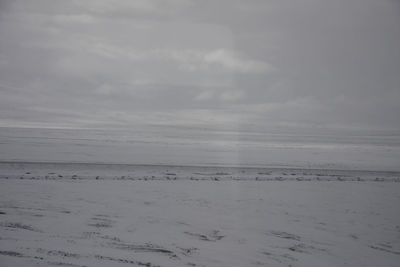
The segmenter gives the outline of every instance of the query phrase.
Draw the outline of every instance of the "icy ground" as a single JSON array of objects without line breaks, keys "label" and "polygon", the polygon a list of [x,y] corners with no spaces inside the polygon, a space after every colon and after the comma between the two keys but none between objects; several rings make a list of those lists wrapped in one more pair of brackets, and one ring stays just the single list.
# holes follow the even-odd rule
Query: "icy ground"
[{"label": "icy ground", "polygon": [[400,186],[398,173],[273,169],[252,169],[150,166],[63,164],[22,164],[0,163],[0,266],[230,266],[400,266]]}]

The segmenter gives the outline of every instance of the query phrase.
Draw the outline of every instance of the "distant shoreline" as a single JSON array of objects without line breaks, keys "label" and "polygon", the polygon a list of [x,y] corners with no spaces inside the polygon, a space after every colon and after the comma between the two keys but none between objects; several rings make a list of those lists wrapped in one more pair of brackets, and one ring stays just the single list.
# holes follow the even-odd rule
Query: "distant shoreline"
[{"label": "distant shoreline", "polygon": [[254,169],[277,170],[285,170],[300,171],[304,170],[311,171],[321,171],[344,172],[352,172],[375,173],[383,173],[400,174],[400,170],[378,170],[356,169],[344,169],[324,167],[325,168],[307,167],[284,165],[236,165],[208,164],[201,164],[197,165],[193,164],[178,164],[156,163],[152,164],[146,163],[129,163],[95,162],[77,162],[55,161],[40,161],[0,160],[0,165],[8,164],[45,165],[57,165],[96,166],[109,166],[144,167],[160,167],[183,168],[210,168],[233,169]]}]

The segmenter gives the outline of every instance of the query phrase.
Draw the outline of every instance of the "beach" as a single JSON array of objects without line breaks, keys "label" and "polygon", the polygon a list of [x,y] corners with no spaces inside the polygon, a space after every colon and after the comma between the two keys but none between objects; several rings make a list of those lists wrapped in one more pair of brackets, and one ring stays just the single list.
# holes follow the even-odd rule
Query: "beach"
[{"label": "beach", "polygon": [[400,267],[400,254],[400,1],[386,0],[253,1],[133,0],[52,1],[0,0],[0,267],[112,267],[116,266],[181,267]]},{"label": "beach", "polygon": [[400,223],[398,203],[400,196],[399,173],[322,170],[259,168],[238,168],[174,166],[33,163],[4,163],[0,164],[0,260],[1,266],[396,266],[400,259]]}]

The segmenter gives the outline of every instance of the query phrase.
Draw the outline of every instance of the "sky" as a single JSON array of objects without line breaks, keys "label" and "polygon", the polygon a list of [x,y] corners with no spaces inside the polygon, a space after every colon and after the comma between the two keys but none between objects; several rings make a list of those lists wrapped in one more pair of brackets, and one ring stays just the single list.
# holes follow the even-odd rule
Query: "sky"
[{"label": "sky", "polygon": [[25,0],[0,0],[0,127],[88,128],[134,128],[143,125],[157,125],[173,127],[196,127],[242,131],[272,132],[281,129],[295,134],[304,130],[334,132],[357,130],[367,133],[377,131],[400,133],[400,1],[392,0],[205,0],[89,0],[85,1]]}]

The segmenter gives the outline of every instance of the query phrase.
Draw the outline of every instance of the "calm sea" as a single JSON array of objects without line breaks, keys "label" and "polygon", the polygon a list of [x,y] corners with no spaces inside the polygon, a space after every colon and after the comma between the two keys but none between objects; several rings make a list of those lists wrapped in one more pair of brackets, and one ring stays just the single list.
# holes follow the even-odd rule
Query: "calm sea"
[{"label": "calm sea", "polygon": [[344,135],[326,133],[322,134],[306,134],[246,132],[241,131],[205,129],[199,128],[183,128],[152,126],[126,130],[76,129],[0,128],[0,161],[55,162],[116,163],[139,164],[205,165],[216,166],[242,166],[343,169],[398,171],[400,167],[400,137],[396,135],[362,135],[358,134]]}]

